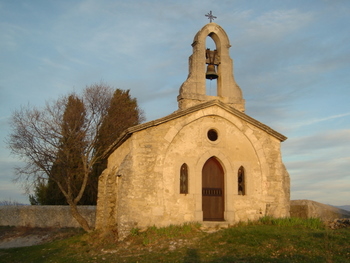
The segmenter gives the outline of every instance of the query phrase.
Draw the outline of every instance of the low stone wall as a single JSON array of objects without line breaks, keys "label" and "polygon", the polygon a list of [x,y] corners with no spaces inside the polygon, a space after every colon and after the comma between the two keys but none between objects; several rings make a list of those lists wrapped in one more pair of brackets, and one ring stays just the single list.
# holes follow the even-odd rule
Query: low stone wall
[{"label": "low stone wall", "polygon": [[[68,227],[74,227],[79,228],[80,226],[75,219],[71,215],[69,206],[27,206],[15,205],[13,206],[0,206],[0,226],[16,226],[39,227],[43,228],[46,227],[53,227],[57,228]],[[96,206],[78,206],[78,210],[82,215],[88,222],[91,227],[95,227],[96,210]]]}]

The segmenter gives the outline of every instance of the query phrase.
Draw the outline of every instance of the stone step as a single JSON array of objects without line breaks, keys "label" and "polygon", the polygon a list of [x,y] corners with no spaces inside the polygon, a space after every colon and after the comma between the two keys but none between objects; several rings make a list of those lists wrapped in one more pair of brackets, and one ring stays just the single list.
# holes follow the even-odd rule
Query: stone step
[{"label": "stone step", "polygon": [[215,232],[221,229],[224,229],[229,227],[229,223],[221,221],[203,221],[205,222],[201,222],[201,226],[200,229],[205,232]]}]

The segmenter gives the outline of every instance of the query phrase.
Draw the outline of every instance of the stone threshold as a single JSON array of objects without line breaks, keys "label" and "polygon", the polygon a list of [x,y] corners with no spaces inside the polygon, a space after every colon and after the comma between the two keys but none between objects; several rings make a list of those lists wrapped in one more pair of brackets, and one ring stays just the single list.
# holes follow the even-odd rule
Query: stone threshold
[{"label": "stone threshold", "polygon": [[229,227],[230,225],[228,222],[224,221],[204,221],[199,223],[201,223],[201,225],[200,229],[205,232],[215,232],[221,229],[224,229]]}]

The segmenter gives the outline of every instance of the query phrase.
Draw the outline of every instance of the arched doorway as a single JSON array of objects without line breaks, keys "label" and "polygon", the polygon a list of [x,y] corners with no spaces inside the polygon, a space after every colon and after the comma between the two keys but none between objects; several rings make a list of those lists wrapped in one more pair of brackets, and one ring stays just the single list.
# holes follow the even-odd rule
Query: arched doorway
[{"label": "arched doorway", "polygon": [[202,172],[202,199],[203,221],[224,221],[224,172],[222,167],[218,160],[214,157],[210,157],[206,162],[203,167]]}]

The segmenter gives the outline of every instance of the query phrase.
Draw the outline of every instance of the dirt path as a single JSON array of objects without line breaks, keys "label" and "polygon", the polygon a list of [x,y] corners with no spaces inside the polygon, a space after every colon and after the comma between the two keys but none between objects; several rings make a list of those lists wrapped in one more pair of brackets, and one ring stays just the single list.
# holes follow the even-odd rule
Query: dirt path
[{"label": "dirt path", "polygon": [[60,239],[67,238],[76,234],[81,233],[81,230],[69,228],[65,229],[49,228],[40,228],[18,227],[0,227],[0,249],[9,248],[31,246],[49,242]]}]

